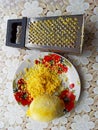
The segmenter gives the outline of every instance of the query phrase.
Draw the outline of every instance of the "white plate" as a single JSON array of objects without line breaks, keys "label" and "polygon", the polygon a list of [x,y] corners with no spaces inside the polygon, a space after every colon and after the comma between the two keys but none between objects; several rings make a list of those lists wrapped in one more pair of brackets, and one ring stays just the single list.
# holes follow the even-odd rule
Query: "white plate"
[{"label": "white plate", "polygon": [[[78,73],[75,68],[69,60],[68,60],[64,57],[62,57],[62,56],[55,53],[47,52],[43,52],[39,53],[40,54],[30,56],[29,58],[22,62],[22,63],[17,70],[14,78],[13,84],[14,96],[15,94],[18,90],[17,85],[17,81],[20,77],[21,79],[21,74],[20,74],[21,72],[24,73],[24,68],[29,68],[33,66],[35,62],[35,60],[37,60],[41,62],[43,58],[45,58],[46,56],[50,57],[48,59],[46,57],[46,59],[50,64],[50,60],[58,60],[55,62],[59,62],[56,64],[61,64],[61,68],[62,66],[66,68],[61,69],[62,71],[60,72],[59,70],[59,74],[62,79],[62,83],[65,88],[66,90],[66,88],[70,90],[68,91],[71,91],[75,96],[75,104],[78,101],[80,94],[81,87],[80,80]],[[18,103],[24,107],[25,107],[25,106],[18,102]],[[65,69],[64,71],[62,70]]]}]

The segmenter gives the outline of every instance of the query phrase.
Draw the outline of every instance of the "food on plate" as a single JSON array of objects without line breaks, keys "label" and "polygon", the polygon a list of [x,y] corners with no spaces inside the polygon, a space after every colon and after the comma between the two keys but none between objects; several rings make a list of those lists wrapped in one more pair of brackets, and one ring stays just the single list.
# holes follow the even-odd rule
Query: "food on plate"
[{"label": "food on plate", "polygon": [[31,103],[29,108],[27,112],[27,115],[31,117],[32,119],[40,121],[49,121],[61,116],[65,113],[63,113],[64,108],[64,104],[63,99],[62,101],[59,97],[55,96],[52,96],[44,94],[45,95],[39,96],[32,101],[32,103]]},{"label": "food on plate", "polygon": [[60,88],[61,84],[61,80],[59,76],[56,71],[52,71],[48,68],[44,66],[46,65],[40,64],[36,64],[38,65],[34,65],[34,67],[27,69],[27,70],[24,75],[24,79],[27,84],[27,90],[30,94],[32,98],[34,98],[38,97],[38,96],[46,93],[47,94],[51,95],[53,94]]},{"label": "food on plate", "polygon": [[65,111],[70,111],[74,108],[75,104],[76,97],[73,90],[75,86],[75,85],[72,81],[70,84],[67,75],[69,72],[69,67],[71,67],[71,65],[69,65],[69,62],[65,60],[60,56],[56,54],[48,54],[50,55],[45,55],[43,58],[35,59],[35,61],[33,61],[33,66],[31,67],[25,68],[23,72],[20,72],[23,74],[17,74],[17,76],[13,83],[14,96],[18,103],[25,107],[26,105],[27,110],[26,114],[30,117],[35,120],[42,121],[50,121],[63,115]]}]

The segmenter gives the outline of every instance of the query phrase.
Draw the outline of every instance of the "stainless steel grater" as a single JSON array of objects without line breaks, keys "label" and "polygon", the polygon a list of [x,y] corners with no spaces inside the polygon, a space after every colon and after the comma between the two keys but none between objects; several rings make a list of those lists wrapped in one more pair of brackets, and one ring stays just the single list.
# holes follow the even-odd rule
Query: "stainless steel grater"
[{"label": "stainless steel grater", "polygon": [[84,28],[84,20],[83,15],[69,15],[67,16],[60,16],[46,17],[28,18],[24,17],[23,19],[9,20],[8,21],[7,28],[6,45],[8,46],[24,48],[23,47],[30,49],[39,49],[43,51],[63,52],[72,53],[81,53],[82,49],[83,42]]}]

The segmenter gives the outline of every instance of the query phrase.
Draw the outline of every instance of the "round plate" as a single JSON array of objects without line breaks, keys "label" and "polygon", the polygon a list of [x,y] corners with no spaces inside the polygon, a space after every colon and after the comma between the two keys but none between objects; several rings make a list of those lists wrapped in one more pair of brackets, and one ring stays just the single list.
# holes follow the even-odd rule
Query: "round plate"
[{"label": "round plate", "polygon": [[[75,68],[69,60],[68,60],[64,57],[62,57],[62,56],[55,53],[47,52],[39,52],[41,53],[37,53],[37,55],[32,55],[27,59],[24,61],[22,63],[17,70],[14,78],[13,85],[14,97],[17,94],[18,90],[17,83],[20,78],[21,78],[24,73],[24,69],[27,68],[33,67],[34,63],[38,64],[38,62],[42,62],[42,61],[44,58],[47,63],[48,61],[50,65],[52,62],[52,66],[55,62],[55,61],[57,62],[56,65],[58,65],[60,67],[58,71],[59,74],[62,79],[62,83],[65,89],[66,91],[66,89],[72,93],[73,93],[75,97],[75,102],[74,100],[75,104],[77,102],[79,98],[80,92],[81,87],[80,80],[79,76]],[[18,94],[15,98],[16,98],[17,102],[22,106],[24,107],[22,108],[28,108],[28,106],[24,104],[21,103],[21,99],[19,99],[19,96],[22,96]],[[70,103],[69,104],[70,106]]]}]

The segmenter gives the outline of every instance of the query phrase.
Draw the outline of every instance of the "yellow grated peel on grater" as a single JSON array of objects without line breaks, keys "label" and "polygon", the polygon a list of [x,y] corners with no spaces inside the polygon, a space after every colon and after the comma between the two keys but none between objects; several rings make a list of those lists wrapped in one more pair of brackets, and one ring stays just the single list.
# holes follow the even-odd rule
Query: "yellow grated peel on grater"
[{"label": "yellow grated peel on grater", "polygon": [[36,48],[44,49],[45,50],[49,49],[51,52],[51,50],[60,52],[61,51],[65,52],[64,51],[64,47],[66,52],[70,51],[68,52],[75,50],[75,49],[79,51],[77,52],[81,51],[82,46],[83,42],[83,17],[71,15],[72,16],[58,16],[52,17],[38,18],[30,19],[28,26],[28,31],[27,35],[28,37],[28,41],[26,42],[30,43],[30,45]]},{"label": "yellow grated peel on grater", "polygon": [[[28,18],[24,17],[23,19],[9,20],[8,19],[7,31],[6,44],[7,46],[20,47],[25,47],[29,49],[38,49],[44,51],[48,51],[69,53],[80,54],[82,51],[83,42],[84,32],[84,19],[83,14],[79,14],[81,15],[74,15],[60,16],[44,17]],[[18,34],[16,33],[20,31],[15,31],[20,29],[17,28],[21,28],[21,33],[19,37],[21,38],[17,38]]]}]

